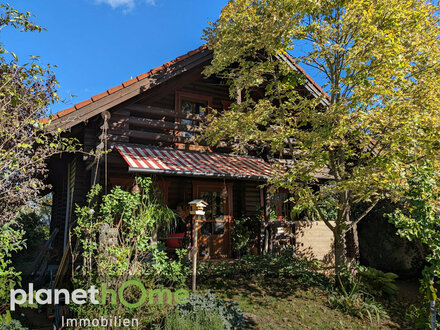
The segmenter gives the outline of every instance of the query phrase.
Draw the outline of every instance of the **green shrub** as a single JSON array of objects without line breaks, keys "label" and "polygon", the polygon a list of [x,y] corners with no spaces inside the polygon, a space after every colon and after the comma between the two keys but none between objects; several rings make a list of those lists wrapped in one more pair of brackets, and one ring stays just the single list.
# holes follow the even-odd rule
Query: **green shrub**
[{"label": "green shrub", "polygon": [[329,296],[329,301],[333,308],[336,308],[344,312],[362,319],[368,318],[371,323],[375,318],[378,323],[382,317],[389,317],[382,305],[375,300],[375,296],[381,296],[385,293],[389,294],[393,294],[398,290],[393,281],[398,275],[388,273],[393,275],[388,275],[376,269],[357,265],[353,267],[342,269],[336,279],[339,285],[335,295]]},{"label": "green shrub", "polygon": [[165,322],[165,329],[168,330],[221,330],[225,329],[223,322],[217,313],[213,312],[210,313],[200,310],[191,314],[183,314],[176,310],[174,310],[166,317]]},{"label": "green shrub", "polygon": [[0,225],[0,306],[8,305],[9,301],[10,290],[21,283],[21,273],[16,270],[12,265],[12,254],[22,250],[26,245],[23,239],[24,231],[17,228],[15,221],[11,221]]},{"label": "green shrub", "polygon": [[356,290],[363,293],[377,297],[381,297],[384,296],[389,298],[397,294],[398,288],[394,281],[398,278],[398,275],[390,272],[386,273],[377,269],[357,264],[341,270],[337,280],[339,285],[346,289],[347,291],[351,291],[354,286]]},{"label": "green shrub", "polygon": [[39,243],[48,239],[49,237],[49,226],[45,223],[45,219],[46,215],[34,210],[22,209],[19,214],[17,221],[18,226],[23,229],[25,233],[23,238],[26,240],[28,247],[32,247]]},{"label": "green shrub", "polygon": [[186,319],[190,319],[195,320],[197,315],[201,313],[211,314],[217,315],[220,319],[225,329],[230,329],[241,328],[244,324],[244,320],[242,312],[237,306],[236,302],[227,302],[218,298],[211,292],[207,291],[204,295],[196,294],[191,294],[187,303],[177,306],[176,309],[180,316]]},{"label": "green shrub", "polygon": [[405,316],[411,323],[414,329],[430,329],[431,326],[430,321],[430,307],[429,302],[425,299],[424,301],[423,299],[421,306],[410,305],[406,312]]},{"label": "green shrub", "polygon": [[247,253],[250,248],[255,245],[258,239],[260,226],[261,218],[255,217],[245,217],[245,218],[234,219],[234,225],[232,233],[232,238],[235,249],[241,253]]},{"label": "green shrub", "polygon": [[26,330],[27,328],[22,325],[19,320],[12,319],[9,323],[5,324],[6,323],[0,323],[0,330]]},{"label": "green shrub", "polygon": [[394,281],[398,278],[398,275],[390,272],[386,273],[377,269],[370,267],[364,267],[359,270],[360,280],[363,287],[370,293],[375,296],[381,296],[385,295],[392,296],[396,294],[398,290],[398,288]]},{"label": "green shrub", "polygon": [[[76,221],[73,231],[74,236],[77,241],[76,247],[72,251],[72,262],[77,262],[78,266],[73,273],[73,285],[75,289],[94,286],[99,287],[105,283],[108,289],[118,290],[128,279],[135,279],[142,282],[147,290],[174,286],[183,287],[188,273],[186,269],[187,265],[184,261],[185,251],[178,251],[178,260],[171,260],[154,238],[157,228],[169,229],[173,225],[175,218],[175,213],[164,204],[151,178],[137,177],[136,181],[139,189],[128,191],[116,186],[107,194],[101,195],[102,188],[98,185],[93,187],[87,196],[87,206],[76,206]],[[162,308],[152,305],[129,308],[121,304],[101,304],[97,305],[89,303],[82,305],[72,305],[72,309],[78,318],[92,318],[115,315],[126,318],[138,318],[143,326],[148,326],[163,319],[166,311]],[[140,293],[138,289],[128,289],[124,291],[124,296],[129,300],[137,301]]]}]

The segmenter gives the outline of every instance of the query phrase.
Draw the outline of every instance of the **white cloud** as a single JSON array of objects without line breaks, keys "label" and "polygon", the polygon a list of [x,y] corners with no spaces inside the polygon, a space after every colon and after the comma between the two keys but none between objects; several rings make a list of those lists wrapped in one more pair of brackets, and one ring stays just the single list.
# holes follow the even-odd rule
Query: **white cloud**
[{"label": "white cloud", "polygon": [[136,5],[136,3],[143,2],[152,6],[156,5],[156,1],[154,0],[96,0],[96,3],[101,4],[106,4],[110,5],[113,9],[120,8],[122,8],[124,12],[128,12],[132,10]]}]

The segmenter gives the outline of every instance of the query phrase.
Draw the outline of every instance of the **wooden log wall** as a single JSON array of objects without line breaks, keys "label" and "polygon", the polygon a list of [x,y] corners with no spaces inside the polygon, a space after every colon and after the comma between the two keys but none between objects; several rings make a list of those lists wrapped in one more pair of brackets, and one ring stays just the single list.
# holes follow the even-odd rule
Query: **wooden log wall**
[{"label": "wooden log wall", "polygon": [[49,178],[52,186],[52,204],[50,228],[50,233],[53,233],[58,228],[58,232],[53,241],[53,246],[56,254],[55,259],[61,259],[63,251],[62,247],[63,243],[64,224],[67,204],[67,162],[66,157],[55,156],[50,162],[51,173]]},{"label": "wooden log wall", "polygon": [[[200,126],[205,121],[201,115],[182,113],[178,108],[178,103],[176,97],[177,92],[187,93],[198,95],[202,98],[209,98],[213,100],[211,105],[214,109],[221,110],[225,101],[229,101],[228,88],[216,78],[205,79],[202,75],[200,69],[186,73],[174,81],[157,87],[146,93],[144,97],[131,104],[125,104],[111,110],[111,117],[109,121],[109,141],[116,143],[130,143],[174,148],[183,145],[185,149],[201,150],[193,147],[205,144],[192,137],[185,136],[184,132],[197,136],[200,132]],[[94,132],[89,129],[86,134],[86,139],[93,139]],[[195,124],[187,124],[181,120],[190,120]],[[95,144],[98,142],[95,137]]]},{"label": "wooden log wall", "polygon": [[245,185],[245,201],[244,203],[246,207],[245,212],[247,216],[255,216],[259,215],[259,210],[261,207],[261,198],[259,185],[261,185],[261,183],[253,182],[247,182]]}]

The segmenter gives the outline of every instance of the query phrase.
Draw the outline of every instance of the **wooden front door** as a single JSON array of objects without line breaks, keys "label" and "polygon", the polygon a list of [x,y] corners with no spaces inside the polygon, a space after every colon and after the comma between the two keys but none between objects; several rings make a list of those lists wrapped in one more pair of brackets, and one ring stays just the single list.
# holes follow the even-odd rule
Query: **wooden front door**
[{"label": "wooden front door", "polygon": [[[216,183],[194,183],[194,198],[205,200],[208,204],[206,211],[205,219],[199,222],[198,233],[199,258],[201,259],[231,257],[231,251],[230,236],[232,216],[232,184]],[[227,195],[222,197],[222,191],[226,185]]]}]

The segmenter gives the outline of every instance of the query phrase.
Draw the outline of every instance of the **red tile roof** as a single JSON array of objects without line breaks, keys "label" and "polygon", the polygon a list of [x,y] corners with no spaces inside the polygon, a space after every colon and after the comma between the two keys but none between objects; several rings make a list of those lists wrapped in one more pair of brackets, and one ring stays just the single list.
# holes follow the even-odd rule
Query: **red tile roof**
[{"label": "red tile roof", "polygon": [[[208,48],[206,46],[202,46],[198,48],[176,58],[176,59],[169,61],[158,67],[152,69],[148,72],[144,73],[121,84],[113,87],[104,92],[93,96],[89,99],[85,100],[74,105],[74,106],[56,113],[51,116],[52,120],[58,119],[84,107],[103,98],[131,85],[161,71],[198,53]],[[287,55],[287,57],[297,69],[305,75],[311,84],[312,84],[324,95],[329,98],[328,94],[316,83],[313,80],[298,64],[297,65],[291,56]],[[41,120],[42,123],[47,123],[49,120],[49,116]]]}]

